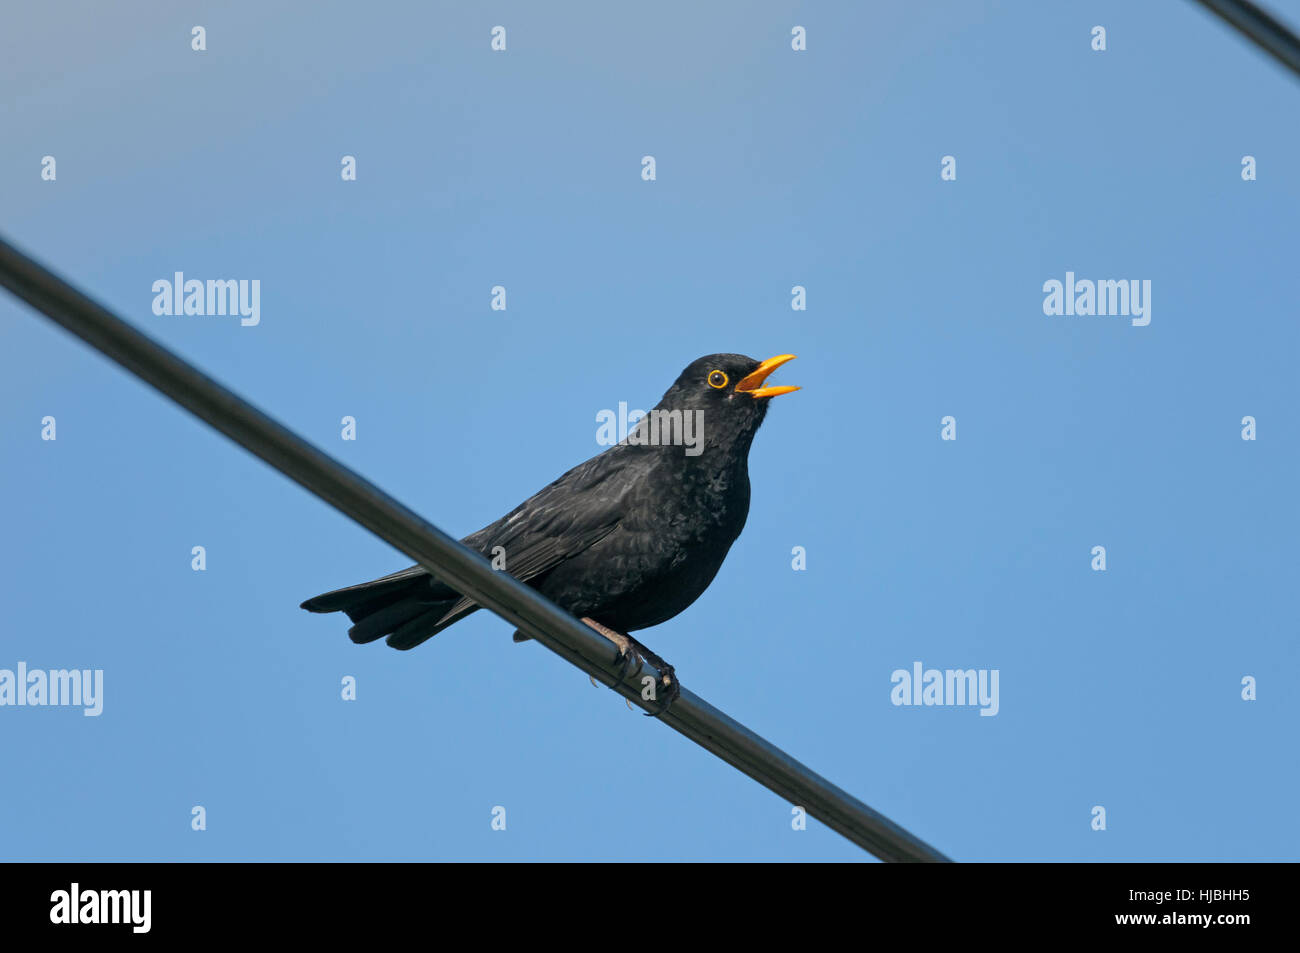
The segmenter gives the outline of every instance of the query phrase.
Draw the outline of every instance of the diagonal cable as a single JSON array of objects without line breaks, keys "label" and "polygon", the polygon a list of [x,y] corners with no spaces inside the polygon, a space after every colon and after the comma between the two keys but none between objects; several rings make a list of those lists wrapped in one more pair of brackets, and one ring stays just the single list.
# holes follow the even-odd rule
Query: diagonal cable
[{"label": "diagonal cable", "polygon": [[[639,684],[619,683],[619,670],[611,643],[540,594],[504,572],[493,571],[488,561],[195,368],[0,239],[0,285],[234,441],[458,589],[647,712],[658,712],[656,703],[642,700]],[[685,688],[660,720],[876,856],[887,861],[948,861],[944,855]],[[648,662],[644,673],[656,679],[661,674]]]},{"label": "diagonal cable", "polygon": [[1218,16],[1271,55],[1298,76],[1300,76],[1300,38],[1293,30],[1262,7],[1250,0],[1196,0],[1202,5]]}]

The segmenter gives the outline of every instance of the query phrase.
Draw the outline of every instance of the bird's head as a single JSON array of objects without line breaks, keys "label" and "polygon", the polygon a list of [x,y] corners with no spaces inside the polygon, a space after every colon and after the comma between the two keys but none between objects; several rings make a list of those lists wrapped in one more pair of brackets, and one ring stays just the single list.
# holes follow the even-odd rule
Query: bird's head
[{"label": "bird's head", "polygon": [[[766,380],[778,367],[794,359],[795,355],[780,355],[761,361],[740,354],[714,354],[697,359],[684,370],[651,413],[660,412],[691,414],[688,428],[693,424],[700,437],[701,451],[716,449],[746,456],[754,434],[765,417],[771,398],[801,389],[795,385],[767,386]],[[654,422],[648,418],[638,426],[649,428]],[[670,429],[662,421],[659,430],[661,434]]]}]

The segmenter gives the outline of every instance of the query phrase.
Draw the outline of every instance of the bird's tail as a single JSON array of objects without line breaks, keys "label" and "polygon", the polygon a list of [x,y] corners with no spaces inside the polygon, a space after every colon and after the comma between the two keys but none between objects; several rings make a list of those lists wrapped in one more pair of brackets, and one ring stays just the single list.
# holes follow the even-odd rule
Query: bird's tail
[{"label": "bird's tail", "polygon": [[405,650],[412,649],[479,607],[417,566],[376,580],[322,594],[302,602],[301,608],[318,613],[345,612],[354,624],[347,633],[355,643],[367,643],[386,636],[389,647]]}]

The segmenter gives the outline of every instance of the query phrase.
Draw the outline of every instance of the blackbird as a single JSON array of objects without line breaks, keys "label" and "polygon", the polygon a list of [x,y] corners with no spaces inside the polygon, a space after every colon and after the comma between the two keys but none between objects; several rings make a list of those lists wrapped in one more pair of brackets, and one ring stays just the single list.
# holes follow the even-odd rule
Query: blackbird
[{"label": "blackbird", "polygon": [[[746,523],[750,499],[747,458],[754,435],[765,418],[771,398],[800,389],[793,386],[764,386],[769,375],[795,355],[779,355],[761,362],[739,354],[713,354],[691,362],[657,404],[621,442],[572,469],[496,521],[461,541],[579,618],[618,645],[624,678],[631,664],[648,657],[661,671],[668,704],[680,692],[672,667],[626,634],[662,623],[689,607],[707,588]],[[418,565],[375,580],[319,595],[300,604],[303,609],[319,613],[342,611],[351,619],[350,638],[363,644],[387,636],[387,645],[408,651],[477,609],[478,605]],[[515,642],[529,637],[516,631]]]}]

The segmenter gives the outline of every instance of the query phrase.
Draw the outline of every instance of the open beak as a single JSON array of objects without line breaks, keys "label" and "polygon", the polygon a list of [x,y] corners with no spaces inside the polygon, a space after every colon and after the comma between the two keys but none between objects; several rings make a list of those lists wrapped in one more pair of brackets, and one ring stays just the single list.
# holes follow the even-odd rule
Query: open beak
[{"label": "open beak", "polygon": [[789,361],[794,360],[796,356],[791,354],[786,354],[772,357],[762,362],[758,368],[739,382],[734,389],[738,392],[747,393],[754,398],[773,397],[799,390],[801,387],[788,385],[763,387],[765,380],[778,368]]}]

